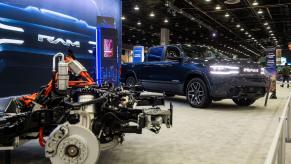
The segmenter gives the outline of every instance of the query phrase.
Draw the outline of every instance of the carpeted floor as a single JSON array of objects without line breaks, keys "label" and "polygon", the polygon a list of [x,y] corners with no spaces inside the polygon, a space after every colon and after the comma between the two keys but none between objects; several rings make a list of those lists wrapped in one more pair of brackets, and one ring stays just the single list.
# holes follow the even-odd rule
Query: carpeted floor
[{"label": "carpeted floor", "polygon": [[[185,97],[174,97],[167,100],[174,102],[174,126],[170,129],[163,128],[160,133],[157,135],[145,130],[143,135],[131,134],[125,135],[125,142],[114,149],[102,152],[98,164],[259,164],[263,163],[278,125],[278,118],[281,114],[289,92],[286,88],[278,88],[278,99],[269,101],[268,107],[263,107],[264,99],[258,100],[255,104],[250,107],[238,107],[232,101],[227,100],[216,102],[208,109],[199,109],[191,108],[186,102]],[[43,150],[38,146],[36,141],[32,141],[14,151],[12,155],[12,164],[46,164],[51,163],[44,156]],[[291,157],[291,145],[287,149]],[[3,159],[3,152],[0,152],[0,159]],[[0,164],[4,163],[0,160]]]}]

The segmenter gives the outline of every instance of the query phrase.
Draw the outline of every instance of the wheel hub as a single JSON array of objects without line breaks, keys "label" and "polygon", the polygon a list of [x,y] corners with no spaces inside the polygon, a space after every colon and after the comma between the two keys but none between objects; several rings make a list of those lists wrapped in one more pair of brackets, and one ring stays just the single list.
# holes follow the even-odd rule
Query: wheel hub
[{"label": "wheel hub", "polygon": [[68,155],[70,157],[75,157],[79,155],[79,151],[80,151],[78,147],[74,145],[71,145],[67,146],[67,147],[65,151],[66,155]]}]

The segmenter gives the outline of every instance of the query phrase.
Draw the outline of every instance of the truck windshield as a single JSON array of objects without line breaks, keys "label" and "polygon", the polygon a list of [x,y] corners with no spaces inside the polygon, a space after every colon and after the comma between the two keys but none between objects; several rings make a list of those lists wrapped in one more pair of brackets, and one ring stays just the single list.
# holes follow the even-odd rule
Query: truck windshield
[{"label": "truck windshield", "polygon": [[223,53],[218,52],[215,50],[209,47],[204,46],[188,45],[182,45],[181,47],[185,55],[190,58],[197,59],[205,59],[222,58],[228,58],[227,56],[222,54]]}]

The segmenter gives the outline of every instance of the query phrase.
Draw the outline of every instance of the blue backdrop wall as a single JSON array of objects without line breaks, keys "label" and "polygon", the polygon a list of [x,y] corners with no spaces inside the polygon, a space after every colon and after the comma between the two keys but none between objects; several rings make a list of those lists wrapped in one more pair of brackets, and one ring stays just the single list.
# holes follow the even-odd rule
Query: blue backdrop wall
[{"label": "blue backdrop wall", "polygon": [[[52,56],[58,52],[66,53],[68,49],[72,49],[77,57],[86,67],[91,74],[95,76],[95,58],[96,36],[96,30],[97,16],[103,16],[115,18],[115,27],[118,31],[118,47],[121,47],[121,4],[120,0],[0,0],[0,97],[19,95],[37,91],[43,85],[47,84],[51,77]],[[120,54],[119,48],[117,53]]]}]

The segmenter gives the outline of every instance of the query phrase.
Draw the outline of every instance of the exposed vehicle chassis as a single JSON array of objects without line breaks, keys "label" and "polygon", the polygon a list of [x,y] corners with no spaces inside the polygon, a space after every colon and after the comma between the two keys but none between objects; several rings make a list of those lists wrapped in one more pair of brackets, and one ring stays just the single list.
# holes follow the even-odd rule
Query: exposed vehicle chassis
[{"label": "exposed vehicle chassis", "polygon": [[[141,134],[143,128],[147,128],[155,133],[159,132],[163,123],[170,129],[172,123],[173,108],[170,103],[170,110],[162,110],[158,105],[164,105],[164,100],[162,97],[140,96],[139,92],[118,88],[108,85],[97,86],[96,84],[67,86],[61,89],[60,74],[57,81],[52,80],[53,84],[58,83],[52,90],[48,97],[45,93],[48,87],[42,89],[32,101],[28,104],[23,98],[11,98],[5,108],[0,116],[0,146],[18,146],[18,141],[34,139],[39,139],[40,145],[44,146],[46,157],[50,158],[53,164],[65,163],[88,164],[92,164],[98,161],[100,151],[111,148],[123,142],[124,133],[134,133]],[[62,74],[61,67],[57,73]],[[43,138],[48,135],[47,141]],[[72,72],[73,70],[69,67]]]}]

